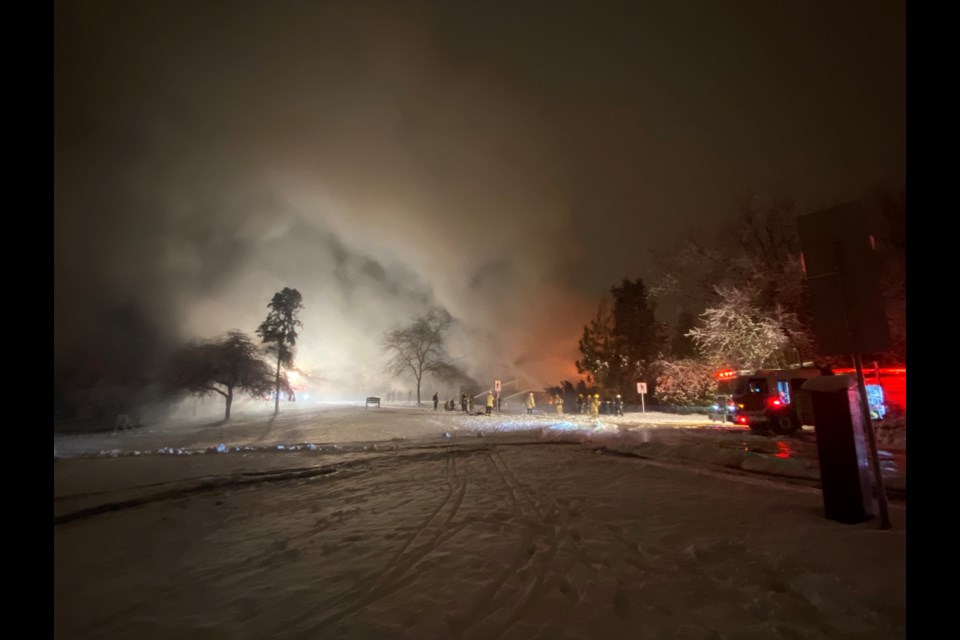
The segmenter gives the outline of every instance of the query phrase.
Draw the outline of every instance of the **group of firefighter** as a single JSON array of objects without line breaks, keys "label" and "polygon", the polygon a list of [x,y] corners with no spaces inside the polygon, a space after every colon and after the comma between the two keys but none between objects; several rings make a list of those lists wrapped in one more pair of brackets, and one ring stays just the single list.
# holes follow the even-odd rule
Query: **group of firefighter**
[{"label": "group of firefighter", "polygon": [[[601,402],[599,394],[590,395],[578,394],[577,401],[577,413],[597,416],[601,413],[612,415],[623,415],[623,401],[620,394],[616,394],[615,398]],[[555,394],[552,401],[557,414],[562,415],[564,400],[559,394]],[[531,391],[524,403],[528,414],[532,414],[536,405],[534,395]]]},{"label": "group of firefighter", "polygon": [[[612,415],[624,415],[623,410],[624,403],[620,394],[616,394],[615,398],[601,401],[599,394],[578,394],[577,401],[577,414],[583,414],[598,415],[602,413]],[[492,390],[487,392],[485,404],[485,414],[490,415],[494,408],[499,412],[501,408],[499,395],[495,397]],[[460,401],[462,411],[466,413],[473,413],[473,399],[468,393],[462,393]],[[555,406],[556,414],[563,415],[564,400],[559,394],[555,394],[551,402]],[[536,404],[534,393],[530,392],[524,403],[528,414],[532,414]],[[453,398],[444,403],[444,410],[456,410],[456,402]],[[434,409],[438,409],[438,393],[433,395]]]},{"label": "group of firefighter", "polygon": [[616,394],[614,398],[601,401],[599,394],[588,395],[578,394],[577,401],[577,409],[579,414],[588,414],[596,416],[602,413],[613,415],[624,415],[623,410],[624,404],[621,394]]},{"label": "group of firefighter", "polygon": [[[493,391],[488,391],[485,402],[485,411],[486,415],[490,415],[495,407],[499,412],[501,409],[501,399],[499,395],[494,396]],[[474,398],[470,395],[462,392],[460,400],[461,411],[465,413],[474,413]],[[452,398],[444,403],[444,409],[448,411],[456,410],[456,400]],[[436,392],[433,397],[434,407],[435,411],[438,407],[439,398]]]}]

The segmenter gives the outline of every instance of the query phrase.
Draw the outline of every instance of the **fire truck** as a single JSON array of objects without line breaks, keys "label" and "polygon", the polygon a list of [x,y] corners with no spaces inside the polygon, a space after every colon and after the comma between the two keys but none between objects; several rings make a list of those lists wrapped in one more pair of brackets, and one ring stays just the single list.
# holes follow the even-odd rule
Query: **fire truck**
[{"label": "fire truck", "polygon": [[754,431],[790,435],[798,432],[803,424],[813,425],[812,400],[807,392],[802,391],[802,386],[807,380],[824,375],[824,370],[808,367],[792,369],[761,369],[749,372],[741,372],[732,379],[731,396],[735,411],[734,423],[748,426]]},{"label": "fire truck", "polygon": [[[876,365],[863,367],[863,371],[872,418],[876,420],[903,415],[906,411],[906,367],[880,367]],[[855,375],[855,368],[834,368],[832,373]]]},{"label": "fire truck", "polygon": [[[729,370],[719,371],[717,376],[720,386],[726,393],[723,397],[724,420],[737,424],[749,426],[752,431],[763,433],[771,432],[783,435],[795,434],[804,425],[815,425],[810,394],[801,388],[808,379],[825,375],[851,374],[854,370],[842,369],[830,370],[807,366],[787,369]],[[867,393],[871,416],[875,420],[882,420],[889,411],[887,396],[896,397],[898,401],[897,407],[905,410],[905,368],[885,368],[865,373]]]}]

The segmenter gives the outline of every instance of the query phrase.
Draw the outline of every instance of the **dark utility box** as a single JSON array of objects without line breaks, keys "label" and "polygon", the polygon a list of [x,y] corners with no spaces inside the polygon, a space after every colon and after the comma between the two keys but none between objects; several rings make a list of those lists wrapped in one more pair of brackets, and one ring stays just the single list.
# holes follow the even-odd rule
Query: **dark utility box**
[{"label": "dark utility box", "polygon": [[809,392],[812,400],[825,514],[828,519],[850,524],[860,523],[870,520],[875,514],[866,435],[863,426],[859,392],[855,377],[847,375],[835,375],[813,378],[804,383],[802,389]]}]

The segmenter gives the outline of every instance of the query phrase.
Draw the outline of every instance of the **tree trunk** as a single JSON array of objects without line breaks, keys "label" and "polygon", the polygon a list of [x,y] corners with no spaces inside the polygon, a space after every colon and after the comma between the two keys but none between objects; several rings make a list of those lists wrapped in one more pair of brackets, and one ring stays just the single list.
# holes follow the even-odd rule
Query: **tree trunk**
[{"label": "tree trunk", "polygon": [[225,406],[225,414],[224,421],[228,421],[230,418],[231,409],[232,401],[232,387],[228,387],[227,392]]},{"label": "tree trunk", "polygon": [[417,406],[421,406],[421,377],[417,377]]},{"label": "tree trunk", "polygon": [[281,351],[278,345],[278,361],[276,370],[275,387],[275,415],[277,415],[279,411],[279,399],[280,377]]}]

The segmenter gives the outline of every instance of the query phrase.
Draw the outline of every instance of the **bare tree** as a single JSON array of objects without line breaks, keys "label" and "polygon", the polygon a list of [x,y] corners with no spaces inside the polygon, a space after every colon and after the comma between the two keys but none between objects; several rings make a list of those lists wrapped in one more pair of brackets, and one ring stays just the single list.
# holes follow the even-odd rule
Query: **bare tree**
[{"label": "bare tree", "polygon": [[888,360],[893,363],[906,363],[906,189],[880,185],[865,199],[875,217],[875,231],[876,249],[880,263],[881,293],[883,295],[892,343],[890,352],[883,354],[876,354],[878,360]]},{"label": "bare tree", "polygon": [[445,334],[454,321],[444,309],[434,309],[425,315],[418,318],[408,325],[397,327],[384,333],[382,339],[382,346],[389,359],[386,370],[394,376],[413,375],[417,384],[417,404],[421,405],[421,386],[424,375],[431,374],[439,378],[445,378],[462,375],[461,371],[449,361],[445,347]]},{"label": "bare tree", "polygon": [[757,303],[767,309],[778,303],[796,314],[803,306],[803,276],[800,260],[800,248],[795,219],[798,213],[795,203],[786,199],[763,199],[746,197],[714,227],[689,232],[655,254],[662,273],[651,290],[656,295],[679,294],[684,309],[689,311],[715,304],[719,299],[715,286],[748,287],[757,293]]},{"label": "bare tree", "polygon": [[[719,309],[727,304],[721,291],[749,292],[751,306],[759,313],[774,319],[784,320],[780,325],[797,357],[804,359],[814,356],[816,349],[800,257],[799,239],[796,227],[797,206],[791,200],[748,197],[741,200],[735,209],[713,228],[687,234],[661,253],[658,260],[662,273],[653,291],[659,295],[677,297],[680,311]],[[688,330],[684,335],[692,337]]]},{"label": "bare tree", "polygon": [[[264,359],[261,349],[245,334],[237,330],[232,330],[222,337],[217,339],[189,344],[176,353],[167,372],[167,387],[172,391],[183,391],[201,397],[213,393],[221,395],[225,401],[224,421],[230,419],[232,403],[238,391],[256,397],[261,397],[269,393],[274,382],[270,367]],[[286,387],[286,378],[282,382]]]}]

